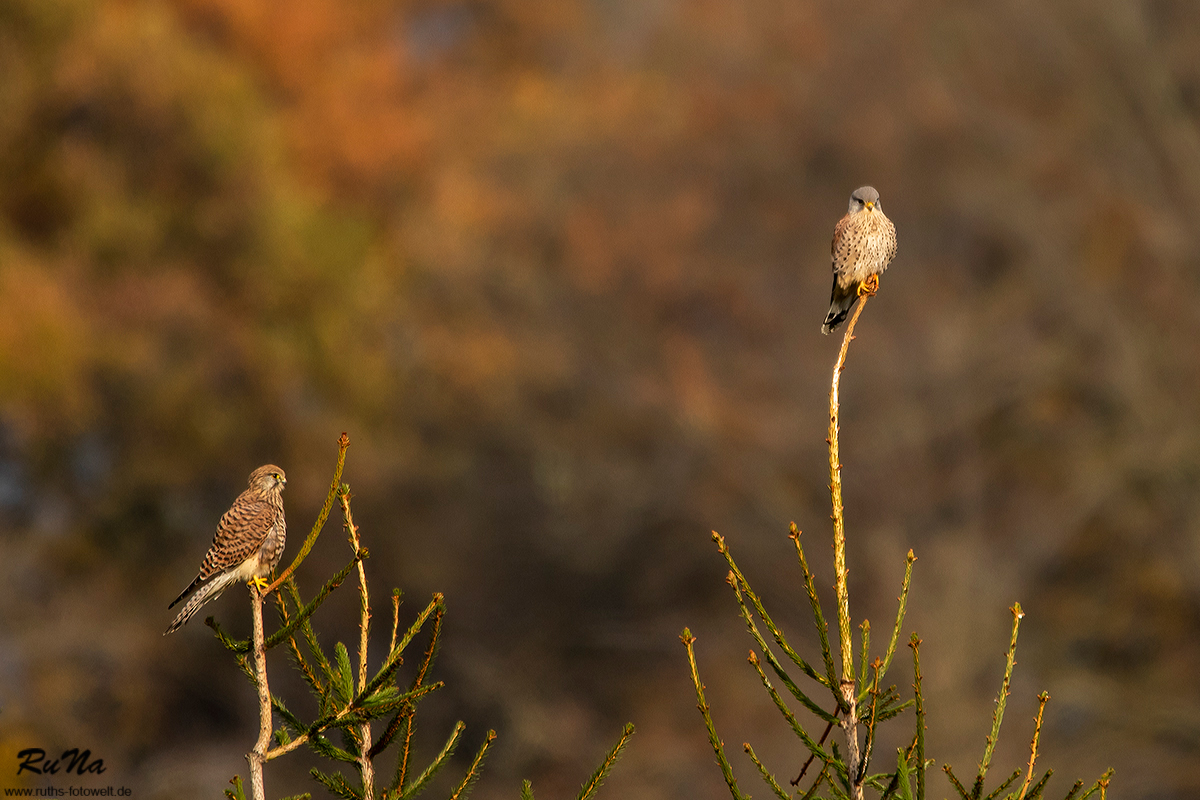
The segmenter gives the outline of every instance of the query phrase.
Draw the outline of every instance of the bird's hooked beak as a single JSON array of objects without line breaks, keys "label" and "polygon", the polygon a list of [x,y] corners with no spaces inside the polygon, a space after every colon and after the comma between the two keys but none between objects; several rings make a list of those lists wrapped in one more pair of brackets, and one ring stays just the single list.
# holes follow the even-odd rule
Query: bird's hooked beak
[{"label": "bird's hooked beak", "polygon": [[867,211],[873,210],[875,203],[872,201],[866,201],[865,203],[865,207]]}]

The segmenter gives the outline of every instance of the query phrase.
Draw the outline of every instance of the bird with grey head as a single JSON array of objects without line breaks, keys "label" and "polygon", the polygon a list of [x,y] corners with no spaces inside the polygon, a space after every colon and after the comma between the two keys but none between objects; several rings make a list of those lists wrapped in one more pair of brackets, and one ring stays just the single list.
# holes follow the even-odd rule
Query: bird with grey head
[{"label": "bird with grey head", "polygon": [[831,246],[832,266],[834,277],[830,306],[822,328],[822,334],[829,334],[845,319],[858,297],[864,294],[873,294],[878,285],[878,278],[895,256],[897,247],[895,227],[883,212],[879,194],[872,186],[862,186],[851,194],[847,213],[836,225]]}]

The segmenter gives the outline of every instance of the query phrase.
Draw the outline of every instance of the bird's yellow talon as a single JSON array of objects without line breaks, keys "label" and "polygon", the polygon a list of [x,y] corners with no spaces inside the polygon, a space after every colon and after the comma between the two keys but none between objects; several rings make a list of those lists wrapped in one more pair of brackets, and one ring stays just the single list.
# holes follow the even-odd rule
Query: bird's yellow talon
[{"label": "bird's yellow talon", "polygon": [[259,594],[264,593],[270,583],[263,577],[254,577],[249,582],[258,590]]},{"label": "bird's yellow talon", "polygon": [[874,296],[878,290],[879,284],[879,280],[877,275],[871,275],[859,285],[857,292],[859,296]]}]

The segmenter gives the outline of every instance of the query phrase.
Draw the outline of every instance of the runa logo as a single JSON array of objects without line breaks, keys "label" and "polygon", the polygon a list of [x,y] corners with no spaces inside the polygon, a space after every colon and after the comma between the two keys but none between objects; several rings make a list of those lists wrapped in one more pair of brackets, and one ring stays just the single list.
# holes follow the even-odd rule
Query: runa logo
[{"label": "runa logo", "polygon": [[101,758],[91,759],[91,751],[72,748],[65,751],[57,758],[47,760],[45,750],[41,748],[27,748],[16,753],[19,760],[16,775],[26,771],[36,774],[58,774],[61,768],[67,774],[100,774],[106,771]]}]

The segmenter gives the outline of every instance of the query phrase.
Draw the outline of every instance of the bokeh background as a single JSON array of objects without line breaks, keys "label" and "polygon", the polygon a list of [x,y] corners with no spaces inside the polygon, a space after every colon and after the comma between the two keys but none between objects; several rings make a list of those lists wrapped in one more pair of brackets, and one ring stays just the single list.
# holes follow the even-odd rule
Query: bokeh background
[{"label": "bokeh background", "polygon": [[[749,647],[709,532],[716,528],[802,652],[818,654],[786,524],[796,520],[830,601],[825,399],[838,340],[819,333],[829,294],[828,240],[853,188],[871,182],[899,231],[899,254],[862,319],[843,384],[843,442],[853,610],[884,638],[909,547],[919,555],[906,628],[922,634],[932,756],[970,774],[981,754],[1016,599],[1027,611],[996,776],[1023,765],[1039,690],[1049,691],[1042,764],[1055,767],[1054,795],[1116,766],[1115,798],[1200,797],[1200,6],[1191,0],[805,2],[750,0],[0,0],[0,776],[21,747],[89,747],[137,798],[216,798],[257,732],[252,690],[202,624],[163,639],[168,603],[192,578],[220,515],[261,462],[284,465],[293,544],[308,530],[332,473],[338,434],[351,435],[348,470],[382,619],[392,585],[403,588],[410,617],[438,590],[449,605],[438,675],[449,687],[423,705],[418,751],[430,758],[456,718],[468,723],[457,771],[492,727],[500,733],[475,798],[515,797],[525,776],[541,797],[571,796],[628,719],[639,731],[603,793],[611,799],[727,797],[701,725],[678,633],[689,624],[717,722],[745,790],[766,794],[739,744],[749,739],[780,777],[793,775],[803,755],[744,661]],[[348,553],[335,520],[299,576],[310,592]],[[271,796],[321,789],[306,776],[312,756],[296,754],[267,769]],[[316,619],[327,641],[351,639],[352,593]],[[233,591],[208,608],[236,632],[248,630],[245,598]],[[294,709],[311,712],[281,657],[272,666]],[[893,678],[908,686],[906,651]],[[951,791],[934,772],[931,797]]]}]

